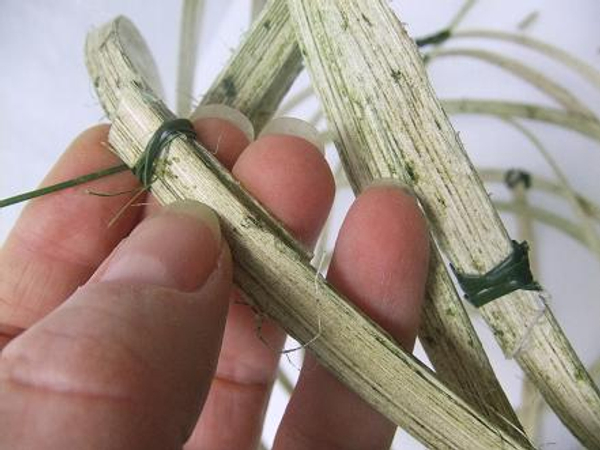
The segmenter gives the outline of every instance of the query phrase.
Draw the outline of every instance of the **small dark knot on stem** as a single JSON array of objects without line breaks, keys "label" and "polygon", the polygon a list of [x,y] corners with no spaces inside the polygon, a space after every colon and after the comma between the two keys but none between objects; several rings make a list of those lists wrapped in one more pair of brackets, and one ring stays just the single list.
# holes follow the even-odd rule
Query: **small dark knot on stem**
[{"label": "small dark knot on stem", "polygon": [[447,40],[451,37],[451,29],[445,29],[434,34],[415,39],[416,45],[420,48],[430,45],[437,45],[441,44]]},{"label": "small dark knot on stem", "polygon": [[465,295],[466,300],[478,308],[492,301],[516,290],[532,290],[537,291],[541,290],[541,286],[534,278],[532,274],[528,255],[529,247],[526,241],[519,243],[513,240],[511,253],[495,267],[483,274],[466,274],[459,271],[451,264],[452,269]]},{"label": "small dark knot on stem", "polygon": [[149,188],[154,180],[154,176],[157,159],[165,148],[177,137],[185,136],[192,140],[196,138],[196,133],[192,123],[187,119],[180,118],[164,122],[155,132],[149,141],[142,155],[132,170],[135,175],[140,181],[145,188]]},{"label": "small dark knot on stem", "polygon": [[527,189],[531,187],[532,182],[531,178],[531,174],[523,170],[517,169],[511,169],[506,172],[504,179],[506,184],[510,189],[514,189],[521,184]]}]

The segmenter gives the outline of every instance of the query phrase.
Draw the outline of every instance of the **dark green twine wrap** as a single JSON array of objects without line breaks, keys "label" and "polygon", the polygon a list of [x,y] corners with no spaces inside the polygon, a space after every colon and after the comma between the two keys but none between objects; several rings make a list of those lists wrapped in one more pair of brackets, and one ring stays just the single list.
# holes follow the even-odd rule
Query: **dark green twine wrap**
[{"label": "dark green twine wrap", "polygon": [[[154,180],[154,175],[156,162],[163,149],[167,147],[174,139],[183,135],[191,139],[196,139],[196,133],[192,123],[188,120],[179,118],[165,122],[158,128],[149,141],[143,153],[138,161],[132,169],[133,172],[140,181],[145,189],[149,188]],[[21,194],[5,199],[0,200],[0,208],[8,206],[63,190],[69,188],[88,183],[95,180],[109,176],[128,170],[130,168],[125,164],[119,165],[88,174],[59,183],[39,189]],[[101,196],[113,196],[109,194]]]},{"label": "dark green twine wrap", "polygon": [[438,45],[448,40],[451,36],[451,30],[446,29],[433,34],[419,38],[415,39],[416,45],[421,48],[430,45]]},{"label": "dark green twine wrap", "polygon": [[164,122],[155,132],[147,144],[144,152],[132,170],[144,187],[148,188],[153,183],[156,162],[162,151],[175,139],[183,135],[191,139],[196,139],[196,133],[192,123],[188,119],[179,118],[170,121]]},{"label": "dark green twine wrap", "polygon": [[533,290],[537,291],[541,290],[541,286],[534,279],[530,267],[528,253],[529,247],[527,242],[519,243],[512,240],[513,252],[503,261],[487,273],[480,275],[470,275],[458,272],[455,267],[451,264],[452,269],[461,287],[465,294],[465,299],[477,308],[481,307],[494,300],[507,294],[520,289],[525,290]]},{"label": "dark green twine wrap", "polygon": [[525,189],[530,189],[532,182],[530,173],[523,170],[517,169],[509,169],[505,174],[504,181],[508,188],[513,189],[522,184]]}]

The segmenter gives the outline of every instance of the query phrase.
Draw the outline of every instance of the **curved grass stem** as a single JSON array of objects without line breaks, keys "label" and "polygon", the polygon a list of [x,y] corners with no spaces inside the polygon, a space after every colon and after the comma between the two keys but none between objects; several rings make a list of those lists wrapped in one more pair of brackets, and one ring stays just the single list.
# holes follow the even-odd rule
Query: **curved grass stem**
[{"label": "curved grass stem", "polygon": [[600,91],[600,72],[585,62],[575,57],[563,49],[531,37],[521,34],[511,33],[497,30],[481,29],[473,29],[454,32],[451,37],[454,38],[478,38],[498,40],[506,42],[511,42],[538,52],[568,67],[577,73]]},{"label": "curved grass stem", "polygon": [[[513,202],[519,210],[517,219],[519,240],[523,240],[528,242],[530,249],[529,257],[531,269],[535,277],[539,280],[539,274],[537,266],[536,250],[534,227],[534,220],[531,213],[528,195],[529,184],[522,180],[512,187]],[[536,443],[538,439],[541,414],[541,408],[542,398],[538,390],[535,385],[529,377],[524,376],[521,392],[521,397],[520,406],[517,413],[528,435]]]},{"label": "curved grass stem", "polygon": [[495,52],[484,50],[465,48],[455,49],[439,50],[430,54],[429,61],[433,61],[439,58],[452,57],[465,57],[478,59],[494,65],[522,79],[550,97],[569,111],[588,116],[593,117],[593,112],[582,103],[568,90],[548,77],[543,73],[513,58],[507,57]]},{"label": "curved grass stem", "polygon": [[35,198],[43,196],[73,187],[81,185],[109,176],[129,170],[128,166],[124,164],[121,164],[116,166],[78,177],[59,183],[17,195],[6,199],[0,200],[0,208],[2,208],[29,200]]},{"label": "curved grass stem", "polygon": [[[290,11],[313,83],[335,134],[335,142],[354,192],[359,192],[377,178],[388,177],[399,179],[410,185],[422,204],[438,247],[460,272],[479,275],[488,273],[512,252],[511,240],[461,143],[443,111],[426,76],[421,57],[402,25],[402,18],[395,15],[384,0],[357,2],[320,1],[317,6],[309,0],[289,0]],[[584,444],[592,447],[600,445],[600,393],[590,378],[540,293],[517,290],[479,309],[506,355],[514,358],[535,383],[562,420]],[[585,132],[600,140],[600,123],[586,118],[583,127],[578,115],[548,108],[549,113],[521,105],[516,110],[497,114],[571,121],[570,126]]]},{"label": "curved grass stem", "polygon": [[517,117],[550,123],[558,126],[576,131],[597,141],[600,141],[600,122],[594,118],[591,118],[585,115],[542,106],[516,102],[493,100],[469,99],[444,99],[441,103],[448,114],[484,114],[502,117]]},{"label": "curved grass stem", "polygon": [[204,0],[183,0],[180,22],[180,30],[178,60],[176,89],[176,108],[177,114],[181,117],[187,117],[192,109],[192,104],[194,81],[200,43],[202,17],[204,10]]},{"label": "curved grass stem", "polygon": [[[531,185],[531,189],[536,189],[554,195],[559,196],[564,198],[566,195],[562,186],[555,182],[538,175],[530,174]],[[595,220],[600,224],[600,206],[595,203],[590,199],[578,192],[574,192],[576,199],[587,215]],[[505,171],[500,169],[486,168],[479,168],[478,171],[483,180],[487,182],[501,183],[505,183]]]},{"label": "curved grass stem", "polygon": [[568,200],[580,222],[581,229],[588,247],[600,261],[600,239],[589,217],[578,200],[573,188],[565,175],[557,163],[534,133],[517,121],[510,119],[504,119],[504,121],[516,129],[526,137],[544,158],[555,174],[566,198]]},{"label": "curved grass stem", "polygon": [[[571,221],[560,215],[540,207],[533,206],[529,206],[527,211],[534,219],[568,235],[585,246],[586,242],[585,238],[578,224]],[[507,202],[503,201],[494,201],[494,204],[499,211],[508,212],[516,214],[520,214],[523,207],[511,201]]]},{"label": "curved grass stem", "polygon": [[466,0],[461,7],[457,12],[450,22],[447,28],[450,30],[455,30],[460,24],[476,4],[478,0]]}]

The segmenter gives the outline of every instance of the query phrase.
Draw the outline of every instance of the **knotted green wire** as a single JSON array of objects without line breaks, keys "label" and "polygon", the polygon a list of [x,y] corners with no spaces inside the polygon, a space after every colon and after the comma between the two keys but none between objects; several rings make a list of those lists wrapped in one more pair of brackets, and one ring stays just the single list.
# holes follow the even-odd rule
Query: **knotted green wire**
[{"label": "knotted green wire", "polygon": [[470,275],[459,272],[452,264],[451,267],[465,295],[465,299],[471,303],[475,307],[479,308],[496,299],[516,290],[533,290],[537,291],[541,290],[541,286],[534,279],[530,266],[528,254],[529,247],[526,241],[519,243],[513,240],[512,242],[513,250],[509,256],[494,268],[485,274],[477,275]]},{"label": "knotted green wire", "polygon": [[196,133],[192,123],[188,119],[180,118],[164,122],[155,132],[147,144],[145,150],[132,170],[134,174],[145,188],[149,188],[154,180],[156,161],[164,149],[175,139],[183,135],[191,139],[196,139]]},{"label": "knotted green wire", "polygon": [[[188,119],[175,119],[163,123],[156,131],[148,143],[145,150],[132,170],[135,175],[146,189],[150,187],[154,179],[155,166],[158,158],[163,150],[176,138],[182,135],[195,140],[196,134],[193,125]],[[130,169],[126,164],[119,164],[119,165],[91,173],[49,186],[0,200],[0,208],[2,208],[69,188],[88,183],[92,181],[116,174]]]}]

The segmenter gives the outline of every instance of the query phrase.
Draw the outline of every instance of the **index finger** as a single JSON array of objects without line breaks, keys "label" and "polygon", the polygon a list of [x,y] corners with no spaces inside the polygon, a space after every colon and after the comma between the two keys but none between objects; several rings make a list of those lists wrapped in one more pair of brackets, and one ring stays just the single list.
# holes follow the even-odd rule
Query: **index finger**
[{"label": "index finger", "polygon": [[[79,286],[85,282],[121,239],[127,235],[137,222],[138,208],[129,208],[110,229],[107,225],[122,207],[125,200],[122,196],[112,197],[99,197],[85,194],[85,187],[75,187],[33,200],[27,205],[0,251],[0,342],[0,349],[22,330],[27,328],[53,310]],[[88,129],[75,139],[42,183],[48,185],[119,164],[120,160],[104,146],[108,139],[108,125],[100,125]],[[134,190],[139,184],[135,177],[128,171],[95,182],[92,189],[104,192],[116,192]]]}]

